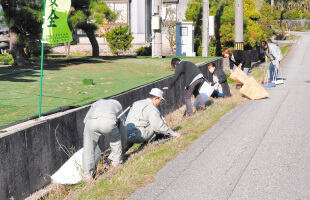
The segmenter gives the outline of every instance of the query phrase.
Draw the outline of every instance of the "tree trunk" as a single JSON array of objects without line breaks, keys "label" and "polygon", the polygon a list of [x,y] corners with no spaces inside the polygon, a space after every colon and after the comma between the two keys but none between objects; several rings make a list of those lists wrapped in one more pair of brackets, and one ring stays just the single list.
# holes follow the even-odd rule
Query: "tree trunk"
[{"label": "tree trunk", "polygon": [[99,45],[94,33],[94,31],[89,31],[83,30],[86,32],[87,36],[89,39],[92,46],[92,57],[99,57]]},{"label": "tree trunk", "polygon": [[68,56],[70,55],[70,49],[71,43],[70,42],[66,42],[64,43],[65,51],[65,55]]},{"label": "tree trunk", "polygon": [[17,43],[16,38],[17,34],[12,31],[10,32],[10,36],[12,40],[12,45],[10,53],[11,53],[14,59],[14,63],[13,66],[22,67],[23,67],[27,66],[31,64],[29,59],[27,55],[26,55],[24,50],[24,46]]},{"label": "tree trunk", "polygon": [[169,44],[170,48],[170,55],[173,56],[174,54],[174,44],[170,42],[170,46]]}]

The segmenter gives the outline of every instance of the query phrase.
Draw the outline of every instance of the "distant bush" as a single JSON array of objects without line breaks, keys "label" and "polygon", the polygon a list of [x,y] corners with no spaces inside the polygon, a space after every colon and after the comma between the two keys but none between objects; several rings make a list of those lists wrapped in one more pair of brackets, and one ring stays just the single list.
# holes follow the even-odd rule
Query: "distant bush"
[{"label": "distant bush", "polygon": [[136,51],[137,56],[151,56],[152,54],[152,46],[147,46],[145,47],[141,47],[135,50],[135,53]]},{"label": "distant bush", "polygon": [[197,56],[202,56],[202,45],[201,43],[197,50]]},{"label": "distant bush", "polygon": [[[28,51],[27,55],[30,57],[40,57],[41,55],[41,41],[33,40],[29,40],[31,41],[27,41],[26,46]],[[55,46],[52,44],[45,44],[44,47],[44,54],[46,55],[52,52],[52,48]]]},{"label": "distant bush", "polygon": [[296,10],[293,10],[285,12],[284,16],[285,16],[286,19],[291,20],[297,20],[301,19],[301,15],[300,11]]},{"label": "distant bush", "polygon": [[10,54],[0,54],[0,63],[3,65],[12,65],[14,64],[14,60],[12,55]]},{"label": "distant bush", "polygon": [[301,26],[297,26],[296,29],[296,31],[300,31],[304,28]]},{"label": "distant bush", "polygon": [[123,51],[129,50],[132,46],[132,44],[131,43],[134,38],[132,35],[132,33],[129,33],[129,25],[124,27],[120,25],[121,26],[116,27],[110,31],[105,34],[105,37],[108,43],[108,45],[110,49],[113,54],[118,54],[119,50],[125,50]]}]

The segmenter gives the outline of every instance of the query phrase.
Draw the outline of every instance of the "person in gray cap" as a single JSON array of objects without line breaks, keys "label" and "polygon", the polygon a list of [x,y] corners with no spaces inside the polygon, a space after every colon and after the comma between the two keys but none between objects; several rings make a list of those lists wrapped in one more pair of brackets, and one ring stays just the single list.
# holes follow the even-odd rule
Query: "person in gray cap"
[{"label": "person in gray cap", "polygon": [[92,172],[96,164],[95,161],[95,149],[98,143],[100,135],[103,135],[108,138],[110,142],[111,152],[108,158],[112,161],[112,165],[115,166],[123,162],[121,135],[126,135],[125,122],[125,115],[122,115],[119,119],[118,117],[123,111],[121,104],[117,101],[112,99],[107,100],[101,99],[92,104],[84,120],[85,126],[83,136],[84,137],[83,146],[82,164],[83,172],[82,176],[84,180],[88,180],[92,178]]},{"label": "person in gray cap", "polygon": [[126,147],[124,147],[124,153],[135,143],[142,143],[150,141],[156,134],[162,134],[176,137],[180,137],[180,134],[171,130],[165,122],[158,109],[157,108],[163,99],[164,101],[163,95],[163,91],[157,88],[153,88],[150,92],[149,98],[135,102],[129,112],[126,120],[127,140]]}]

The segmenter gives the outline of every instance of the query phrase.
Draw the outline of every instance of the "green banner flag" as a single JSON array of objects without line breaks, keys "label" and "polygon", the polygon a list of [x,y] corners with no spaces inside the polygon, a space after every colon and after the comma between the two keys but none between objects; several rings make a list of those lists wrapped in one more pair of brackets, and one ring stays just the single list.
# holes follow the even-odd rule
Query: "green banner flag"
[{"label": "green banner flag", "polygon": [[71,42],[72,40],[72,35],[68,25],[68,13],[70,9],[71,5],[71,1],[69,0],[46,0],[45,9],[45,18],[43,26],[43,42],[46,43],[50,43],[55,44],[60,43]]}]

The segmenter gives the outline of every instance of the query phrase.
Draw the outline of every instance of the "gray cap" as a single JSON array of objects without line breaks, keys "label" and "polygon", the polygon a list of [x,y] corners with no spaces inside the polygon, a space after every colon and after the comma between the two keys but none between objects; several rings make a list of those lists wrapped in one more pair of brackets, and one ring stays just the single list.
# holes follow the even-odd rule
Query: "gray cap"
[{"label": "gray cap", "polygon": [[152,88],[152,89],[149,94],[154,96],[159,97],[163,100],[165,101],[165,99],[163,97],[163,91],[157,88]]}]

